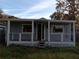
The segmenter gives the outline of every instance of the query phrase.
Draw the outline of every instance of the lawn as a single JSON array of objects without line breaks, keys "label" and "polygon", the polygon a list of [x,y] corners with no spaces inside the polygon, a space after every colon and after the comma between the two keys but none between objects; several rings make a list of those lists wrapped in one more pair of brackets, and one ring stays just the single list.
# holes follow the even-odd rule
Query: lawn
[{"label": "lawn", "polygon": [[0,59],[79,59],[79,44],[77,44],[75,48],[42,48],[44,49],[34,48],[27,47],[17,46],[9,46],[11,47],[0,46]]}]

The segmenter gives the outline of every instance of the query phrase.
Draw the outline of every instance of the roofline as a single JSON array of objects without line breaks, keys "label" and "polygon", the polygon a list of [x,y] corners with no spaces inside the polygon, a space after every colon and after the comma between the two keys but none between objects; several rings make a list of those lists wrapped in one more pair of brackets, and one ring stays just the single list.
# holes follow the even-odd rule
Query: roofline
[{"label": "roofline", "polygon": [[75,23],[77,21],[73,20],[50,20],[48,21],[55,22],[64,22],[71,23]]},{"label": "roofline", "polygon": [[[42,19],[0,19],[0,21],[37,21]],[[46,21],[57,22],[64,22],[71,23],[75,23],[77,21],[73,20],[55,20],[47,19],[42,21]]]},{"label": "roofline", "polygon": [[40,20],[38,19],[0,19],[0,21],[29,21],[36,20]]}]

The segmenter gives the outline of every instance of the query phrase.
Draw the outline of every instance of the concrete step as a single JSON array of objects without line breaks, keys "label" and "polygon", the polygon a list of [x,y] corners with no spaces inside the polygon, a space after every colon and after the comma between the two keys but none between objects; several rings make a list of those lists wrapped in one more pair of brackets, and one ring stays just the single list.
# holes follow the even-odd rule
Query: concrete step
[{"label": "concrete step", "polygon": [[39,48],[45,48],[45,45],[41,45],[43,46],[39,45]]},{"label": "concrete step", "polygon": [[45,48],[45,41],[39,41],[38,47],[41,48]]},{"label": "concrete step", "polygon": [[41,44],[39,44],[39,48],[45,48],[45,43]]}]

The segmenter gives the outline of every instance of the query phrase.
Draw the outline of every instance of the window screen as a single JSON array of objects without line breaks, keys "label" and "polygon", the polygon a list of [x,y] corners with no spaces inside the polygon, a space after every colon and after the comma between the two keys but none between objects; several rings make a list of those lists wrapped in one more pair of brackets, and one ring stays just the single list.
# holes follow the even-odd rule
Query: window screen
[{"label": "window screen", "polygon": [[58,27],[54,26],[53,28],[53,32],[63,32],[63,28],[62,27]]},{"label": "window screen", "polygon": [[51,28],[51,32],[57,33],[58,32],[63,32],[63,27],[59,25],[52,25]]},{"label": "window screen", "polygon": [[23,32],[32,32],[32,25],[30,24],[26,24],[28,25],[23,25]]}]

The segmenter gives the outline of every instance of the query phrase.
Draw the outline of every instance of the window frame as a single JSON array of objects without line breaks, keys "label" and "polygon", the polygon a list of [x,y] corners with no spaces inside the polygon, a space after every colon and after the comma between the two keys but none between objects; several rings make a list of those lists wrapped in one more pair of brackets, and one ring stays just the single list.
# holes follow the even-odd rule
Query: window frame
[{"label": "window frame", "polygon": [[[51,25],[51,32],[54,33],[64,33],[64,27],[61,25]],[[62,28],[62,32],[54,32],[54,28],[53,30],[54,26],[58,28]]]},{"label": "window frame", "polygon": [[[24,25],[31,25],[32,27],[32,24],[22,24],[22,33],[31,33],[33,31],[29,32],[25,32],[23,31]],[[32,31],[32,28],[31,29]]]}]

